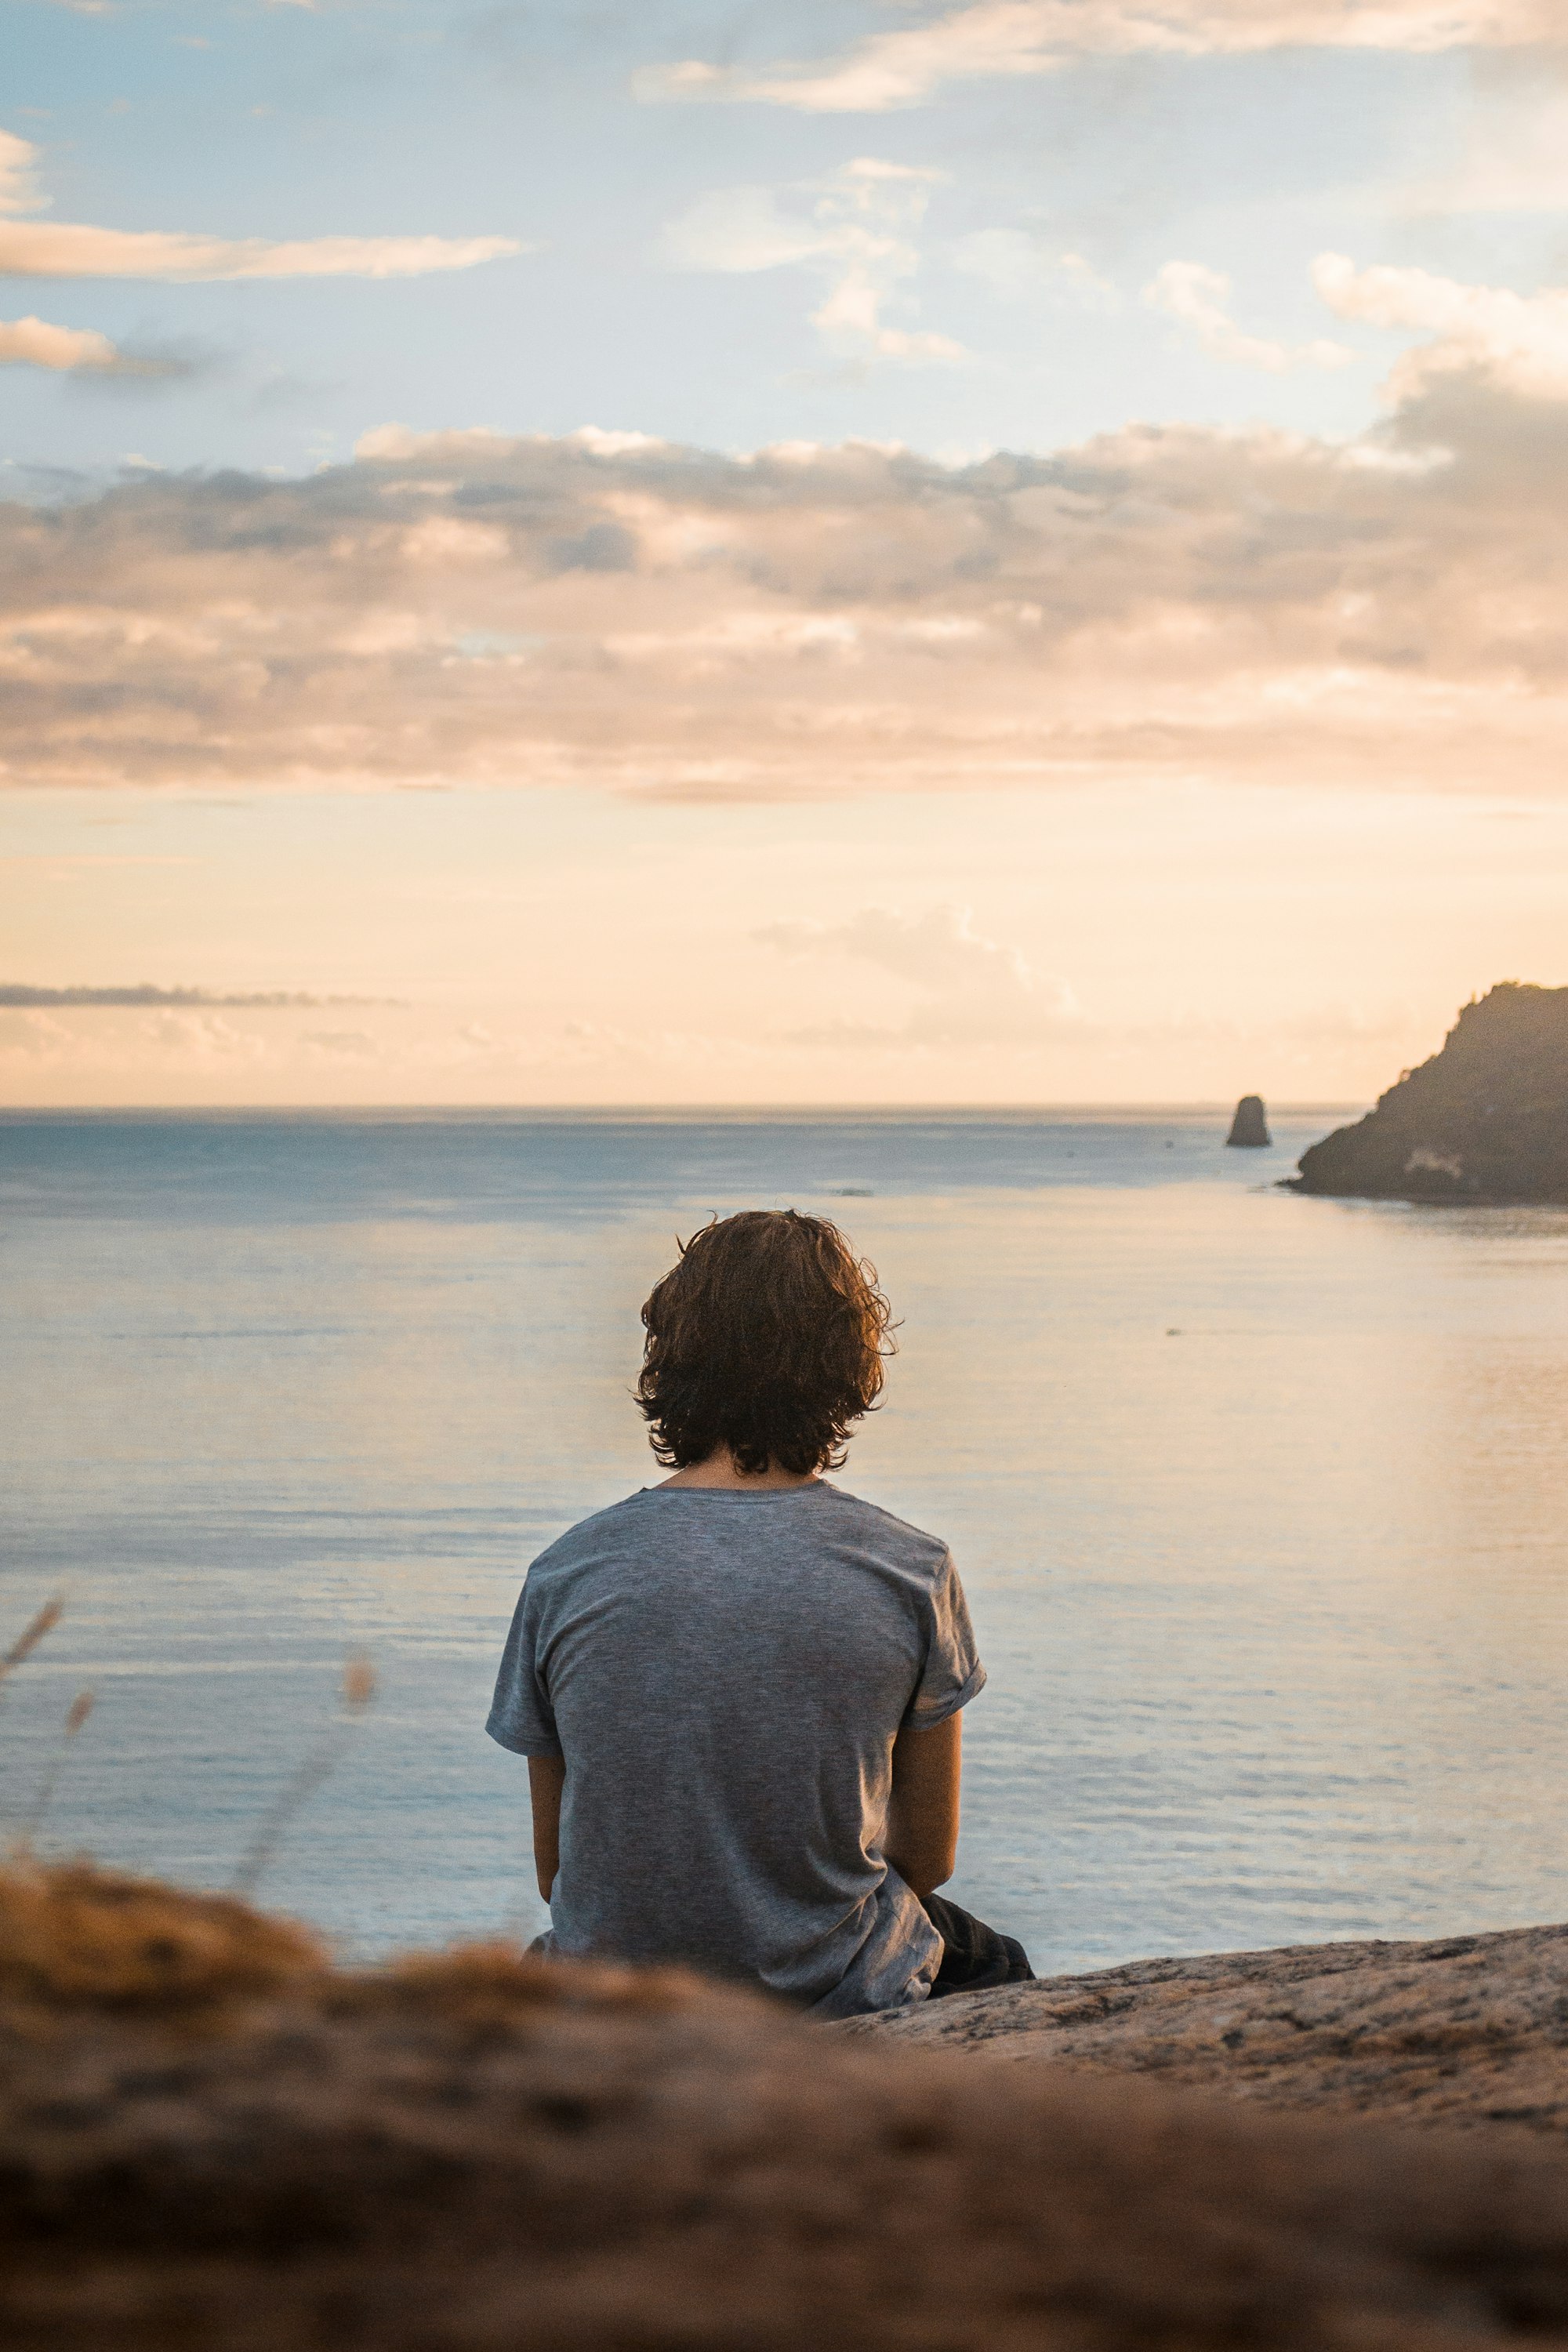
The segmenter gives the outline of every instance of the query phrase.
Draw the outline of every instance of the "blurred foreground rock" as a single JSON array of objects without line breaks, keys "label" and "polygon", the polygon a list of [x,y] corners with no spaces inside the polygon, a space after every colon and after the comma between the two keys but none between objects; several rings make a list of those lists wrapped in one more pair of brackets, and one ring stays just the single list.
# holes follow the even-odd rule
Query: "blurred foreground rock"
[{"label": "blurred foreground rock", "polygon": [[[1519,2131],[1413,2135],[1032,2064],[999,2065],[827,2030],[690,1980],[478,1950],[374,1973],[334,1973],[308,1937],[232,1905],[72,1872],[0,1878],[0,2320],[7,2347],[62,2352],[272,2352],[272,2347],[451,2352],[1023,2352],[1023,2348],[1324,2347],[1408,2352],[1568,2340],[1568,2165]],[[1489,2034],[1487,1979],[1477,1973],[1468,2043],[1451,2047],[1455,2067]]]}]

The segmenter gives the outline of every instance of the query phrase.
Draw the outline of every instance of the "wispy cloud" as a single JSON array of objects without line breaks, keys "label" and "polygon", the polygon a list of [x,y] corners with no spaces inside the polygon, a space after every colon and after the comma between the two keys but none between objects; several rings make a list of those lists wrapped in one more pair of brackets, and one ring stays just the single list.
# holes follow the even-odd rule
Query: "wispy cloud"
[{"label": "wispy cloud", "polygon": [[192,373],[191,361],[165,353],[132,352],[116,344],[97,331],[64,328],[30,315],[12,321],[0,320],[0,365],[28,365],[54,372],[102,378],[127,378],[151,382]]},{"label": "wispy cloud", "polygon": [[0,1010],[149,1009],[149,1008],[279,1010],[388,1003],[395,1000],[346,996],[326,996],[293,992],[227,992],[189,987],[163,987],[149,983],[53,987],[17,983],[0,983]]},{"label": "wispy cloud", "polygon": [[749,68],[694,60],[644,71],[634,86],[644,100],[746,100],[825,112],[878,112],[927,102],[953,81],[1052,73],[1092,57],[1236,55],[1296,47],[1325,47],[1426,53],[1468,47],[1514,47],[1562,38],[1559,0],[977,0],[918,24],[870,37],[833,58]]},{"label": "wispy cloud", "polygon": [[871,905],[836,923],[805,919],[761,927],[752,936],[791,958],[868,964],[916,991],[916,1001],[890,1021],[844,1020],[793,1034],[793,1043],[875,1043],[925,1045],[1036,1040],[1078,1022],[1078,1007],[1066,982],[1038,975],[1017,950],[977,932],[970,908],[942,903],[917,913]]},{"label": "wispy cloud", "polygon": [[1009,299],[1037,299],[1041,295],[1091,310],[1113,312],[1121,308],[1121,291],[1080,254],[1061,248],[1037,230],[1016,226],[995,226],[965,233],[948,242],[942,256],[952,268],[982,280],[995,293]]},{"label": "wispy cloud", "polygon": [[897,977],[933,990],[980,987],[984,992],[1012,995],[1031,991],[1034,977],[1020,951],[976,933],[971,908],[942,903],[915,915],[885,907],[867,907],[835,923],[805,919],[760,927],[752,936],[790,957],[833,955],[870,963]]},{"label": "wispy cloud", "polygon": [[963,359],[963,346],[945,335],[894,323],[886,315],[890,303],[910,301],[903,289],[921,268],[921,250],[914,239],[942,173],[862,156],[825,177],[780,190],[752,186],[713,192],[668,226],[664,236],[665,257],[678,268],[746,273],[805,265],[830,281],[812,322],[829,349],[843,356],[922,362]]},{"label": "wispy cloud", "polygon": [[1344,345],[1320,337],[1298,345],[1256,336],[1241,330],[1229,314],[1232,282],[1226,275],[1192,261],[1173,260],[1164,264],[1144,291],[1144,300],[1192,331],[1200,345],[1213,356],[1226,362],[1279,374],[1302,367],[1338,369],[1352,362],[1356,354]]},{"label": "wispy cloud", "polygon": [[102,372],[119,368],[123,357],[110,339],[92,330],[72,330],[48,323],[32,315],[12,321],[0,321],[0,364],[26,364],[62,373],[85,369]]},{"label": "wispy cloud", "polygon": [[1543,73],[1525,82],[1510,74],[1500,87],[1481,83],[1468,106],[1465,146],[1456,168],[1404,188],[1394,196],[1399,210],[1408,214],[1537,213],[1568,210],[1568,91],[1561,74]]},{"label": "wispy cloud", "polygon": [[327,277],[403,278],[471,267],[525,250],[519,241],[509,237],[333,236],[273,241],[258,238],[232,239],[182,232],[130,232],[106,227],[41,221],[28,216],[42,205],[34,177],[39,152],[31,142],[0,131],[0,275],[31,278],[105,278],[174,281]]},{"label": "wispy cloud", "polygon": [[332,1061],[364,1062],[378,1059],[382,1050],[379,1042],[365,1031],[306,1032],[301,1040],[302,1045],[318,1056]]}]

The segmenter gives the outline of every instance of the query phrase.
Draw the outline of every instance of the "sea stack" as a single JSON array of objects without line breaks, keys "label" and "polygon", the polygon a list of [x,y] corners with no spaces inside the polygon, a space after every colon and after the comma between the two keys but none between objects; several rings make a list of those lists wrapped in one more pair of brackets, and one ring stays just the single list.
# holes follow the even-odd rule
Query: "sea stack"
[{"label": "sea stack", "polygon": [[1238,1101],[1226,1141],[1227,1148],[1258,1149],[1271,1147],[1271,1138],[1267,1125],[1265,1105],[1262,1097],[1248,1094]]}]

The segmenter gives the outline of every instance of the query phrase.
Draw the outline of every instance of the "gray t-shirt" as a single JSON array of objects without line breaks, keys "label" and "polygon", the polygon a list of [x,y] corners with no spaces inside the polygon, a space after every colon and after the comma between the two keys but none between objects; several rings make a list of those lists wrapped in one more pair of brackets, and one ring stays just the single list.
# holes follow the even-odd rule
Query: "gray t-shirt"
[{"label": "gray t-shirt", "polygon": [[833,2017],[899,2006],[927,1993],[942,1949],[921,1904],[882,1856],[893,1740],[902,1726],[933,1726],[963,1706],[984,1685],[962,1589],[947,1547],[869,1504],[821,1482],[752,1494],[698,1486],[647,1488],[573,1528],[531,1566],[503,1654],[488,1732],[513,1752],[567,1759],[550,1948],[648,1962],[679,1962],[785,1994]]}]

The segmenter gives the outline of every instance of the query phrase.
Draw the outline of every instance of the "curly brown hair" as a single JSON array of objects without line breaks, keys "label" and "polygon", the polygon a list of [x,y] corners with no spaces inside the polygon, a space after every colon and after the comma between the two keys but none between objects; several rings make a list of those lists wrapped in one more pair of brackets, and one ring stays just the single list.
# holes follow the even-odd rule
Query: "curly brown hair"
[{"label": "curly brown hair", "polygon": [[801,1475],[843,1465],[850,1423],[873,1409],[883,1384],[883,1359],[892,1352],[890,1309],[871,1265],[857,1257],[844,1235],[828,1221],[789,1210],[742,1212],[708,1225],[681,1245],[679,1259],[657,1285],[641,1310],[647,1336],[636,1393],[658,1461],[667,1467],[689,1468],[727,1445],[742,1474],[762,1475],[771,1465]]}]

